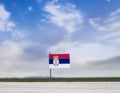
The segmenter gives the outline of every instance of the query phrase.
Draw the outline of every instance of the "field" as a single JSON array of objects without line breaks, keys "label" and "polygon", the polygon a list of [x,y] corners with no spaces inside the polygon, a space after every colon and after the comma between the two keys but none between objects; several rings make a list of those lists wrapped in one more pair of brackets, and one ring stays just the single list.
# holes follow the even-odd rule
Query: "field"
[{"label": "field", "polygon": [[51,80],[48,78],[1,78],[0,81],[0,93],[120,93],[120,78],[52,78]]},{"label": "field", "polygon": [[52,78],[51,80],[48,78],[0,78],[0,82],[51,82],[49,81],[56,82],[120,82],[120,78],[105,78],[101,77],[103,78]]},{"label": "field", "polygon": [[120,93],[120,82],[0,82],[0,93]]}]

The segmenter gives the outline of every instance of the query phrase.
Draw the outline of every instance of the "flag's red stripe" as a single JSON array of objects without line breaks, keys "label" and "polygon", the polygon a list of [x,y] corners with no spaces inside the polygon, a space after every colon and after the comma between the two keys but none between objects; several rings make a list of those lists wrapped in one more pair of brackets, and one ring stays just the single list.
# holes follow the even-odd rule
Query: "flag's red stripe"
[{"label": "flag's red stripe", "polygon": [[69,59],[70,55],[68,54],[49,54],[49,59],[53,59],[53,56],[58,56],[60,60],[61,59]]}]

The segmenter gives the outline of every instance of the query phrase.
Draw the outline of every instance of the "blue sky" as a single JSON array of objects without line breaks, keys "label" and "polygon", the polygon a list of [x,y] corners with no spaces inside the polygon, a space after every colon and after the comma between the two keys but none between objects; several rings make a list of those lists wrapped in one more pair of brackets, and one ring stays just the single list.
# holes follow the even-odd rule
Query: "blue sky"
[{"label": "blue sky", "polygon": [[49,76],[48,59],[48,53],[70,53],[71,57],[71,69],[53,69],[53,76],[58,77],[119,77],[120,67],[119,68],[120,62],[120,4],[120,0],[0,0],[0,58],[1,62],[0,69],[0,77],[29,77]]}]

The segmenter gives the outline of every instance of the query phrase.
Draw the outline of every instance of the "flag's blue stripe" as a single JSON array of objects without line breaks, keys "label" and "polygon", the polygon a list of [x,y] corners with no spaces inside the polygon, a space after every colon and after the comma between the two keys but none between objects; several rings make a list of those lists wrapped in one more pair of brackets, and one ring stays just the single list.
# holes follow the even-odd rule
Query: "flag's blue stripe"
[{"label": "flag's blue stripe", "polygon": [[[59,64],[70,64],[70,60],[68,59],[59,59]],[[49,64],[53,64],[53,59],[49,59]]]}]

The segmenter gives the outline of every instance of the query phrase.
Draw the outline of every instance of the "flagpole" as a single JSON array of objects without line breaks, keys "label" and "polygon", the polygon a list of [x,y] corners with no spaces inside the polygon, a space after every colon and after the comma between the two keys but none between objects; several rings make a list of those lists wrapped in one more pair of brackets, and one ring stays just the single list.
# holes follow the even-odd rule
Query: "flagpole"
[{"label": "flagpole", "polygon": [[[49,68],[50,76],[50,83],[52,80],[52,73],[51,68]],[[52,53],[49,53],[49,57],[50,59],[50,54]],[[49,63],[49,65],[50,65],[50,64]]]},{"label": "flagpole", "polygon": [[50,83],[52,80],[52,72],[50,67]]}]

